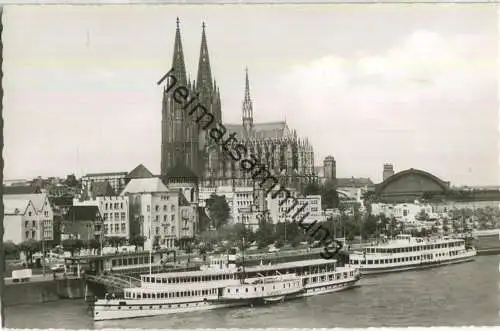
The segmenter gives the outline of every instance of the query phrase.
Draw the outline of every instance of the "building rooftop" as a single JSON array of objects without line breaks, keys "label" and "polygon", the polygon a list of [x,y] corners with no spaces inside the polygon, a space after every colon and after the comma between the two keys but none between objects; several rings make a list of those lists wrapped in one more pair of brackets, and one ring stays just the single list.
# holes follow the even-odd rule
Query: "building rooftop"
[{"label": "building rooftop", "polygon": [[116,193],[112,187],[109,182],[106,181],[102,182],[93,182],[91,185],[91,197],[110,196],[114,196],[117,194]]},{"label": "building rooftop", "polygon": [[353,177],[349,178],[338,178],[336,179],[337,183],[337,187],[367,187],[374,186],[374,184],[370,178],[358,178]]},{"label": "building rooftop", "polygon": [[[285,137],[288,133],[288,127],[286,121],[279,121],[277,122],[254,123],[252,128],[254,137],[262,139],[271,138],[281,138]],[[228,131],[233,132],[237,134],[237,138],[242,139],[245,137],[244,129],[242,124],[224,124]]]},{"label": "building rooftop", "polygon": [[83,177],[98,177],[115,176],[125,176],[129,173],[125,172],[108,172],[106,173],[93,173],[87,174]]},{"label": "building rooftop", "polygon": [[17,185],[11,186],[5,186],[4,184],[3,189],[3,194],[28,194],[41,193],[41,191],[39,187],[29,186],[15,186]]},{"label": "building rooftop", "polygon": [[4,206],[4,215],[16,215],[14,214],[24,215],[28,206],[31,202],[29,199],[5,199],[3,200]]},{"label": "building rooftop", "polygon": [[139,193],[169,192],[164,183],[160,179],[156,177],[150,178],[139,178],[131,179],[124,189],[120,195],[134,194]]},{"label": "building rooftop", "polygon": [[143,178],[151,178],[155,176],[142,164],[140,164],[127,174],[126,179]]},{"label": "building rooftop", "polygon": [[7,200],[30,200],[33,204],[37,211],[39,211],[43,208],[44,204],[47,200],[47,194],[45,193],[35,193],[33,194],[4,194],[4,201]]}]

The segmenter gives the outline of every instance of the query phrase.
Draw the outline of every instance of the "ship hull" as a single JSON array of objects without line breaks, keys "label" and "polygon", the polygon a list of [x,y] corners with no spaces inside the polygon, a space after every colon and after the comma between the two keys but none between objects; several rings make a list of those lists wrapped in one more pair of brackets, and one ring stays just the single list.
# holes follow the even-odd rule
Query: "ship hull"
[{"label": "ship hull", "polygon": [[476,256],[476,252],[472,253],[466,254],[460,257],[455,259],[441,260],[436,260],[424,262],[414,263],[416,264],[394,266],[381,268],[364,268],[362,267],[359,269],[361,274],[365,276],[375,275],[396,272],[399,272],[417,270],[434,268],[449,265],[470,262],[474,260]]},{"label": "ship hull", "polygon": [[[94,321],[99,321],[123,319],[146,317],[166,315],[227,308],[246,306],[250,306],[259,302],[263,302],[263,300],[250,300],[202,300],[196,301],[175,303],[163,301],[141,303],[132,302],[129,300],[110,300],[104,303],[96,303],[93,308]],[[341,291],[354,287],[360,278],[353,277],[340,282],[326,282],[322,284],[309,285],[302,291],[298,293],[284,296],[284,300],[289,300]],[[120,302],[125,303],[120,305]]]}]

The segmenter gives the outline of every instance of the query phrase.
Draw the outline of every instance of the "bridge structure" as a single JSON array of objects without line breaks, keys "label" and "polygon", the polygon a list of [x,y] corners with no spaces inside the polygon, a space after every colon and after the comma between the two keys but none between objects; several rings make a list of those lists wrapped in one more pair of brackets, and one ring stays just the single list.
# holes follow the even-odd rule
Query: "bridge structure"
[{"label": "bridge structure", "polygon": [[90,275],[84,275],[85,281],[103,285],[108,288],[113,289],[120,291],[125,288],[134,287],[139,287],[141,283],[140,279],[133,277],[125,275],[117,274],[95,275],[88,274]]},{"label": "bridge structure", "polygon": [[92,255],[74,256],[65,258],[65,263],[68,271],[76,276],[80,277],[82,273],[96,275],[102,275],[112,273],[126,274],[130,271],[138,270],[146,272],[151,267],[157,268],[167,263],[176,263],[177,259],[176,251],[172,250],[159,250],[152,252],[147,251],[129,252],[119,252],[112,254]]}]

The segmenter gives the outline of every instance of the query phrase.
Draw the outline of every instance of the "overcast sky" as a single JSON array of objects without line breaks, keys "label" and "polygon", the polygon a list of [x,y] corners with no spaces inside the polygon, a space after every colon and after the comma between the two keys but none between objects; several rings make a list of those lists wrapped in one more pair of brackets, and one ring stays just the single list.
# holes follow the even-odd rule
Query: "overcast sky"
[{"label": "overcast sky", "polygon": [[498,159],[497,14],[494,7],[485,5],[410,5],[252,6],[8,6],[4,15],[4,61],[5,177],[64,176],[69,173],[80,175],[90,172],[129,171],[141,162],[156,174],[160,168],[161,89],[155,84],[171,66],[176,16],[180,18],[186,64],[192,78],[196,77],[201,35],[201,23],[205,21],[212,72],[221,90],[224,122],[240,123],[244,91],[244,68],[248,65],[254,109],[254,122],[286,120],[301,136],[308,137],[314,146],[316,163],[321,165],[324,156],[333,155],[337,161],[337,177],[370,177],[377,182],[381,180],[383,163],[393,163],[397,172],[411,167],[428,171],[453,184],[500,185]]}]

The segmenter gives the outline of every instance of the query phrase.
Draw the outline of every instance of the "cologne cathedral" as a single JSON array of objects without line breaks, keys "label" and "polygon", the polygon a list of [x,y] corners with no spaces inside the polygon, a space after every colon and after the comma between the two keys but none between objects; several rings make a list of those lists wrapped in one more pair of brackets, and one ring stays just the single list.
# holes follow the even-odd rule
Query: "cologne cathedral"
[{"label": "cologne cathedral", "polygon": [[[173,97],[172,93],[165,88],[163,93],[162,118],[161,176],[168,176],[169,169],[181,163],[198,177],[200,185],[208,187],[227,186],[254,186],[251,174],[240,168],[238,164],[228,157],[219,145],[212,144],[201,123],[196,123]],[[252,101],[250,95],[250,86],[247,69],[246,74],[246,83],[242,108],[242,124],[224,124],[229,134],[234,132],[239,142],[245,145],[249,153],[253,154],[284,186],[299,189],[308,183],[315,181],[313,148],[307,139],[299,138],[295,130],[290,130],[286,122],[254,123]],[[175,37],[172,70],[178,84],[187,87],[190,95],[197,95],[199,102],[207,108],[217,123],[222,123],[222,116],[220,90],[211,72],[205,27],[203,23],[200,54],[196,81],[191,81],[186,72],[178,18]]]}]

